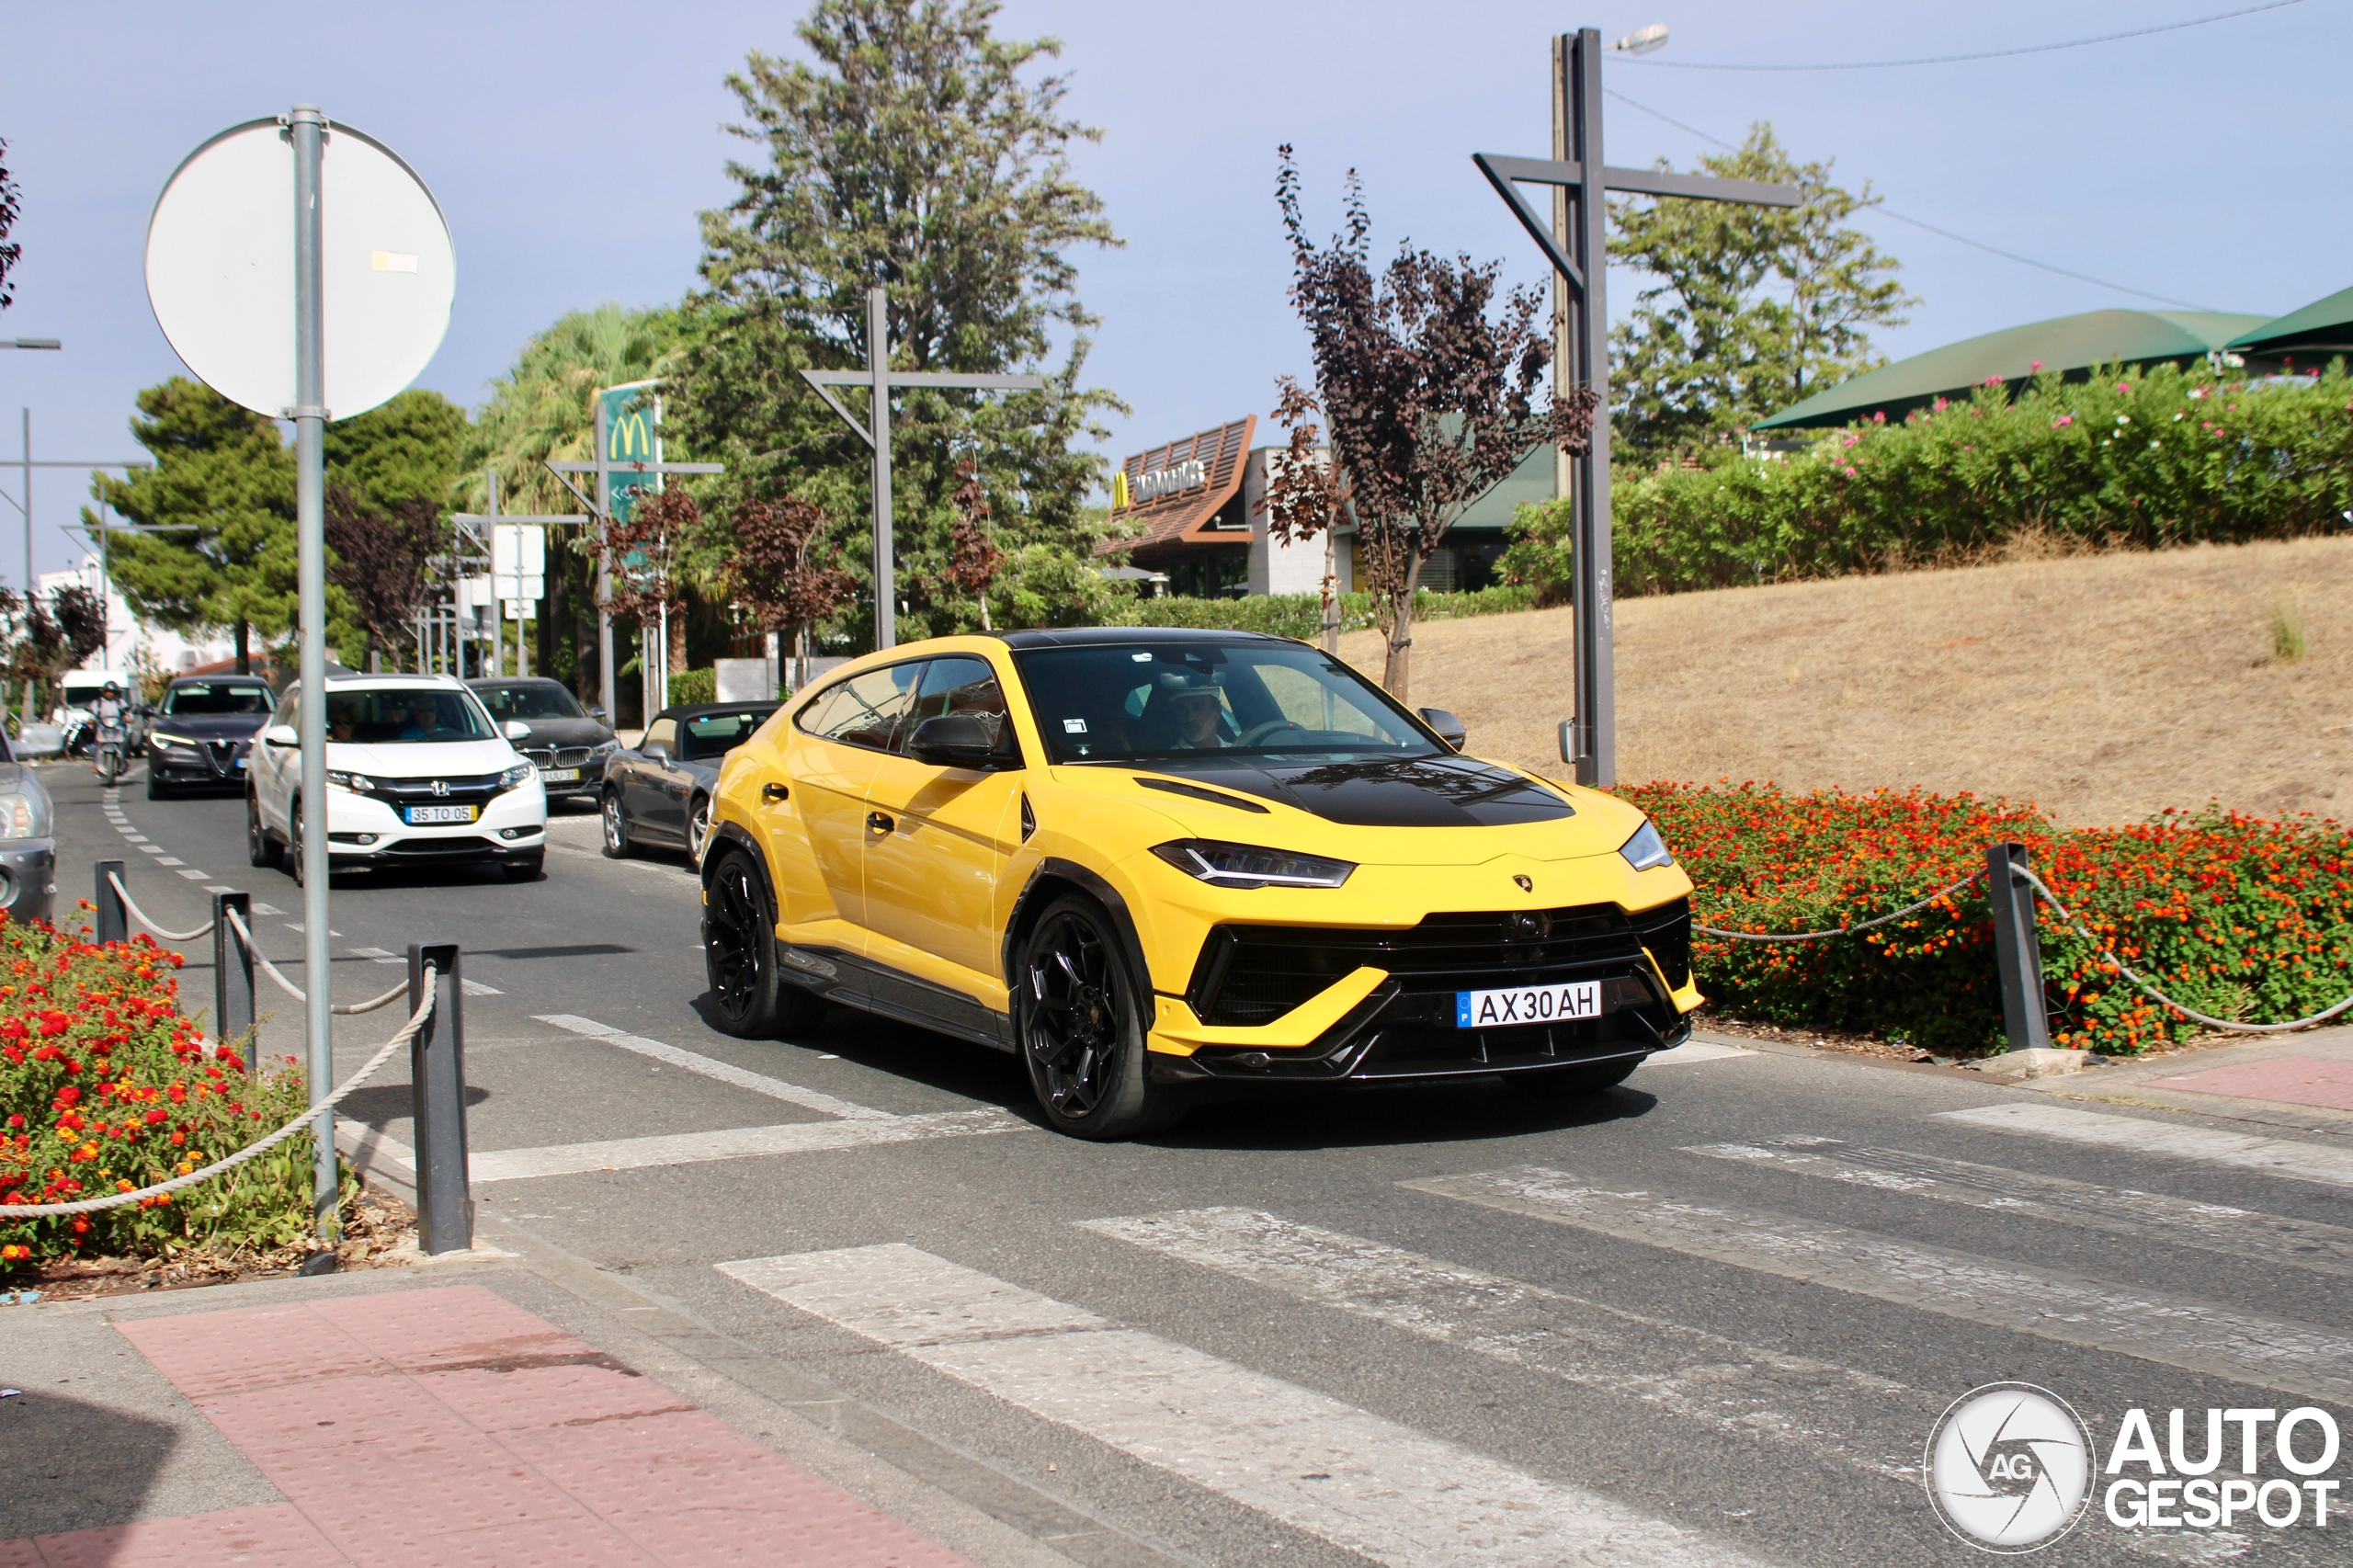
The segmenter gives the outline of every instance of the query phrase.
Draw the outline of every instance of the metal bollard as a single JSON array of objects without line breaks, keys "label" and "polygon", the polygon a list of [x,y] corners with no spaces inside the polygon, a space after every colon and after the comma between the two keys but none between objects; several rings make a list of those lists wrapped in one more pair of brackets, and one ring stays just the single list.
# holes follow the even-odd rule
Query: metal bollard
[{"label": "metal bollard", "polygon": [[1993,910],[1995,947],[2008,1051],[2051,1048],[2040,960],[2034,893],[2031,885],[2014,872],[2029,864],[2026,848],[2018,843],[2002,843],[1987,846],[1988,895]]},{"label": "metal bollard", "polygon": [[[212,895],[212,936],[216,989],[214,1014],[214,1037],[224,1043],[254,1028],[256,1006],[255,965],[252,955],[232,927],[229,916],[232,911],[250,929],[250,893],[230,891]],[[249,1072],[256,1070],[256,1051],[249,1047],[244,1053]]]},{"label": "metal bollard", "polygon": [[435,1007],[412,1042],[412,1083],[415,1185],[420,1245],[427,1255],[467,1250],[472,1246],[474,1213],[468,1172],[460,949],[454,942],[412,943],[407,949],[411,1013],[424,1001],[424,967],[429,962],[437,969]]},{"label": "metal bollard", "polygon": [[96,940],[100,943],[127,941],[129,936],[127,913],[121,897],[115,890],[113,882],[124,870],[124,862],[120,860],[101,860],[97,864],[95,897],[96,910]]}]

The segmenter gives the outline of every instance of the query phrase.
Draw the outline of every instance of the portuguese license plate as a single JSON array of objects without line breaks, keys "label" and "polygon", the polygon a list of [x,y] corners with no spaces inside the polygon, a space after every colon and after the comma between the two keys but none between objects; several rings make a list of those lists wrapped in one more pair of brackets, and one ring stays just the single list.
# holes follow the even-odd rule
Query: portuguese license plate
[{"label": "portuguese license plate", "polygon": [[477,807],[469,805],[410,806],[404,809],[404,821],[413,825],[454,824],[469,824],[476,820]]},{"label": "portuguese license plate", "polygon": [[1596,980],[1565,983],[1501,990],[1467,991],[1456,994],[1456,1028],[1479,1028],[1595,1018],[1602,1015],[1601,983]]},{"label": "portuguese license plate", "polygon": [[554,783],[565,783],[577,782],[581,777],[581,769],[574,767],[570,768],[549,768],[540,770],[543,781]]}]

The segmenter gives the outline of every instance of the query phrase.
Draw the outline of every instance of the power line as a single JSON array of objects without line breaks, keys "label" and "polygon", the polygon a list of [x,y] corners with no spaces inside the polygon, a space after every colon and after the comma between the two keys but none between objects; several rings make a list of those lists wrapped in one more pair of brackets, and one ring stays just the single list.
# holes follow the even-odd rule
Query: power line
[{"label": "power line", "polygon": [[1984,61],[2056,51],[2190,28],[2302,4],[2304,0],[2270,0],[2265,4],[2187,20],[2060,42],[1970,53],[1897,60],[1804,64],[1699,62],[1627,57],[1630,62],[1654,68],[1741,72],[1802,72],[1870,70]]},{"label": "power line", "polygon": [[[2206,310],[2211,307],[2156,294],[2102,279],[2004,250],[1877,204],[1873,210],[1890,218],[2002,258],[2059,276],[2141,298],[2191,310]],[[1740,151],[1733,144],[1606,87],[1606,96],[1688,133],[1732,153]]]}]

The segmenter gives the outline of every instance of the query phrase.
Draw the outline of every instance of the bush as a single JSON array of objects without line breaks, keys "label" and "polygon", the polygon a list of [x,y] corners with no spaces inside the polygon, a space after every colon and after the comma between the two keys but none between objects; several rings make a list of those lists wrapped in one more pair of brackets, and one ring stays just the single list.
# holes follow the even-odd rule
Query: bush
[{"label": "bush", "polygon": [[668,676],[668,705],[704,704],[717,702],[715,668],[689,669]]},{"label": "bush", "polygon": [[[1107,623],[1137,626],[1160,626],[1256,631],[1314,641],[1322,631],[1322,602],[1319,595],[1284,595],[1207,599],[1179,596],[1137,599]],[[1537,597],[1530,588],[1506,585],[1462,593],[1418,592],[1415,597],[1415,621],[1514,612],[1536,608]],[[1339,595],[1338,615],[1343,631],[1364,630],[1375,625],[1372,596],[1362,592]]]},{"label": "bush", "polygon": [[[2122,960],[2187,1006],[2233,1021],[2274,1022],[2307,1016],[2342,998],[2353,974],[2353,834],[2331,820],[2268,822],[2221,812],[2168,812],[2135,827],[2061,830],[2030,807],[1918,790],[1792,795],[1768,784],[1707,787],[1652,783],[1619,791],[1651,813],[1696,885],[1695,920],[1722,929],[1774,933],[1841,927],[1889,912],[1983,867],[1985,846],[2006,839],[2026,845],[2038,875]],[[1998,1047],[2004,1034],[1986,890],[1981,881],[1902,921],[1862,935],[1782,945],[1694,937],[1700,989],[1733,1012],[1779,1022],[1866,1031],[1938,1050],[1968,1052]],[[2143,997],[2046,905],[2038,915],[2045,994],[2054,1044],[2126,1054],[2205,1028]]]},{"label": "bush", "polygon": [[[238,1055],[208,1056],[199,1028],[179,1010],[176,972],[182,960],[142,936],[131,942],[94,945],[46,926],[0,921],[0,1203],[59,1202],[149,1186],[210,1163],[278,1128],[308,1104],[305,1079],[290,1059],[248,1074]],[[220,1177],[177,1194],[84,1215],[0,1221],[0,1273],[75,1255],[155,1255],[199,1245],[219,1249],[286,1246],[301,1241],[311,1225],[313,1142],[306,1132]]]},{"label": "bush", "polygon": [[[1772,462],[1718,448],[1696,466],[1613,474],[1613,572],[1618,593],[1627,597],[1972,560],[2034,532],[2086,548],[2147,548],[2341,532],[2353,502],[2353,382],[2339,361],[2325,374],[2282,384],[2217,379],[2205,369],[2107,369],[2083,382],[2040,374],[2014,402],[1996,385],[1953,404],[1826,434],[1809,450]],[[1567,585],[1568,506],[1555,501],[1520,507],[1500,570],[1552,602]]]}]

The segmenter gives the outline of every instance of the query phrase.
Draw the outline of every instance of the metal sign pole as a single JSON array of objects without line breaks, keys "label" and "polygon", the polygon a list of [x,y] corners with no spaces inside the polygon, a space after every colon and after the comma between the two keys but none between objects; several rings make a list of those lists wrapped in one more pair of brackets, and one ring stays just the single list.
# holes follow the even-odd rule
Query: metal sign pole
[{"label": "metal sign pole", "polygon": [[877,285],[868,292],[868,352],[872,381],[870,418],[872,452],[872,543],[875,603],[874,627],[877,650],[895,646],[895,577],[892,547],[892,508],[889,412],[889,356],[887,339],[887,296],[885,289]]},{"label": "metal sign pole", "polygon": [[609,564],[605,546],[610,510],[611,490],[608,453],[609,416],[604,397],[597,396],[594,433],[597,476],[596,515],[599,547],[597,583],[598,619],[600,694],[608,725],[619,724],[612,613],[610,607],[612,586]]},{"label": "metal sign pole", "polygon": [[[317,106],[296,105],[290,117],[295,175],[296,407],[296,493],[299,559],[301,802],[301,873],[304,885],[304,974],[307,1061],[311,1104],[319,1105],[334,1087],[325,766],[324,462],[324,425],[321,171],[326,120]],[[330,1247],[338,1240],[338,1174],[332,1110],[314,1122],[314,1221],[317,1238]]]}]

